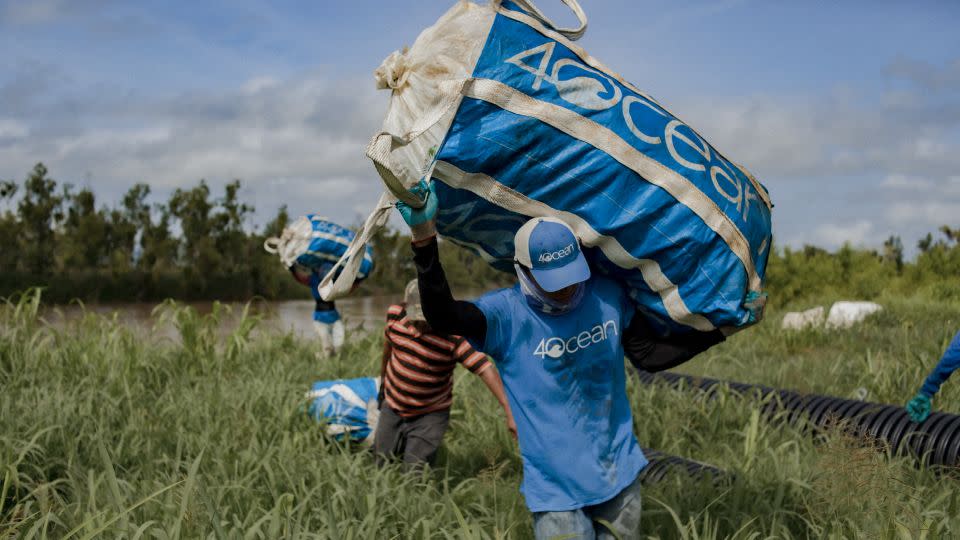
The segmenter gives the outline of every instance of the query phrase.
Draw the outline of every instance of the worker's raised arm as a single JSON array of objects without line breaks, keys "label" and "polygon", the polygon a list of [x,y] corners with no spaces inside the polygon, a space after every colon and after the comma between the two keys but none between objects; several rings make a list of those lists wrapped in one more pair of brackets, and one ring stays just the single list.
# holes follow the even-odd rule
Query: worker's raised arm
[{"label": "worker's raised arm", "polygon": [[909,401],[905,408],[912,420],[919,423],[924,421],[929,417],[931,410],[931,401],[942,385],[960,365],[960,331],[955,336],[935,368],[926,378],[922,386],[914,398]]},{"label": "worker's raised arm", "polygon": [[417,269],[422,308],[427,321],[435,332],[465,336],[477,345],[482,345],[486,339],[487,322],[480,309],[472,303],[454,299],[440,262],[435,223],[438,208],[437,197],[432,185],[422,181],[411,190],[423,199],[425,203],[421,209],[415,209],[402,202],[398,202],[396,206],[411,230],[414,260]]},{"label": "worker's raised arm", "polygon": [[485,342],[487,325],[485,317],[479,308],[471,302],[454,300],[440,262],[437,241],[435,237],[420,245],[414,244],[414,260],[417,269],[422,308],[427,321],[436,332],[465,336],[480,347]]},{"label": "worker's raised arm", "polygon": [[958,332],[953,339],[935,368],[927,377],[920,391],[931,397],[937,393],[942,385],[960,365],[960,332]]}]

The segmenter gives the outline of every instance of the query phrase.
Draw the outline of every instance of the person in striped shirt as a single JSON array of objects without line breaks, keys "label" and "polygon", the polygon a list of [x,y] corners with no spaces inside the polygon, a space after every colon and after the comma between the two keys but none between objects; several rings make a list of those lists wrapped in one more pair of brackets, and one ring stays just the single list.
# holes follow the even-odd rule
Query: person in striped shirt
[{"label": "person in striped shirt", "polygon": [[432,462],[447,427],[453,398],[453,371],[457,363],[479,376],[504,409],[509,431],[516,438],[516,427],[497,370],[484,354],[475,350],[463,337],[437,333],[432,330],[424,318],[419,299],[418,281],[413,279],[406,287],[404,303],[390,306],[387,312],[383,356],[380,401],[381,410],[372,448],[380,462],[388,458],[399,458],[407,468],[415,468]]}]

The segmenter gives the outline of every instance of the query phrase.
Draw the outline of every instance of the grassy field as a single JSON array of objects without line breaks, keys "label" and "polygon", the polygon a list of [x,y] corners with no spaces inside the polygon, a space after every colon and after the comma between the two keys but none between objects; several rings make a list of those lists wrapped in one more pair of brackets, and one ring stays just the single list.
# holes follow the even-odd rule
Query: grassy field
[{"label": "grassy field", "polygon": [[[475,377],[459,373],[451,425],[436,468],[418,476],[403,475],[396,467],[377,469],[364,449],[328,441],[313,422],[297,412],[312,381],[376,373],[380,344],[378,335],[356,341],[334,359],[317,360],[314,344],[289,336],[251,337],[256,320],[248,317],[225,338],[216,331],[217,321],[170,304],[157,315],[175,321],[182,337],[177,342],[150,340],[125,328],[122,322],[91,315],[69,327],[54,330],[38,321],[35,298],[0,307],[0,537],[35,538],[530,538],[532,522],[518,493],[519,459],[494,401]],[[725,393],[710,402],[678,390],[630,385],[638,439],[645,446],[711,463],[737,474],[733,481],[715,486],[676,476],[644,491],[644,534],[661,538],[941,538],[960,527],[960,483],[861,446],[838,431],[819,442],[791,427],[772,427],[759,418],[760,403]],[[888,297],[884,313],[845,333],[815,330],[786,334],[779,331],[779,313],[770,313],[765,324],[738,335],[677,371],[844,396],[865,387],[871,400],[900,404],[910,398],[960,322],[960,305]],[[951,381],[934,403],[940,409],[960,413],[960,381]]]}]

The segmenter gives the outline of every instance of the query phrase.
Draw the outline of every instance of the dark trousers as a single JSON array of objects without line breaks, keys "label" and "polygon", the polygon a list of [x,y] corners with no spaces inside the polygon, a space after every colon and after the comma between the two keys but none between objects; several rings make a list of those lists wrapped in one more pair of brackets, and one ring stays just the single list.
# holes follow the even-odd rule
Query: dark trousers
[{"label": "dark trousers", "polygon": [[373,447],[378,463],[394,458],[399,459],[407,469],[416,468],[428,463],[432,464],[449,422],[449,410],[438,411],[411,418],[404,418],[384,404],[381,408],[373,443]]}]

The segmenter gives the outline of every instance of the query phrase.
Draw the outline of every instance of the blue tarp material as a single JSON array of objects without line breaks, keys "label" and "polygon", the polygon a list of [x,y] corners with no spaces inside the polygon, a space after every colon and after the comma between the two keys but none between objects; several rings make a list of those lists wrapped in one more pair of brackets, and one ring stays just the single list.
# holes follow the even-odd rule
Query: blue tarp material
[{"label": "blue tarp material", "polygon": [[765,188],[744,168],[734,163],[654,100],[573,43],[584,31],[587,18],[574,0],[566,0],[582,23],[578,30],[558,29],[528,0],[504,0],[487,7],[460,2],[422,34],[410,49],[392,53],[375,73],[379,86],[392,89],[391,106],[381,132],[375,136],[367,152],[391,193],[405,201],[405,191],[425,173],[437,181],[439,234],[474,250],[497,269],[513,271],[513,234],[530,217],[554,215],[575,229],[596,272],[610,275],[625,285],[637,307],[662,333],[744,326],[750,314],[742,305],[749,291],[761,292],[771,241],[771,201]]},{"label": "blue tarp material", "polygon": [[[316,214],[309,214],[305,216],[310,220],[313,230],[312,237],[304,252],[297,257],[296,262],[319,272],[323,275],[337,262],[346,251],[355,236],[354,232],[337,224],[324,219]],[[373,269],[373,254],[371,246],[367,246],[360,268],[357,279],[365,279]]]},{"label": "blue tarp material", "polygon": [[327,433],[334,436],[338,440],[343,440],[346,436],[355,441],[371,441],[378,415],[377,398],[379,387],[379,378],[367,378],[345,379],[329,381],[319,381],[313,384],[312,389],[307,395],[310,400],[308,412],[311,417],[319,421],[322,419],[326,424]]}]

